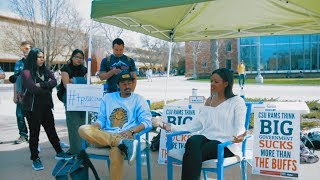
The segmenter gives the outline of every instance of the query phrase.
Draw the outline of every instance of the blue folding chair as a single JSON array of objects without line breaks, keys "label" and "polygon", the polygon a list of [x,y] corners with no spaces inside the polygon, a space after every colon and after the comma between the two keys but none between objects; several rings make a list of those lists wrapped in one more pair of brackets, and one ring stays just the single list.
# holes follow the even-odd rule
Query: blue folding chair
[{"label": "blue folding chair", "polygon": [[[149,131],[153,129],[151,128],[147,128],[140,132],[135,134],[134,137],[138,142],[138,144],[136,153],[136,178],[137,180],[141,180],[142,178],[142,165],[143,167],[142,158],[143,152],[146,156],[146,162],[147,168],[148,180],[152,179],[151,178],[150,150],[149,141]],[[82,149],[84,149],[89,156],[89,158],[102,160],[106,160],[107,162],[108,169],[110,172],[110,163],[109,152],[108,148],[104,147],[94,147],[88,146],[86,141],[83,138],[82,145]],[[148,99],[147,101],[150,107],[150,102]]]},{"label": "blue folding chair", "polygon": [[[217,174],[217,180],[224,180],[224,169],[228,168],[241,163],[242,179],[247,180],[246,167],[247,162],[246,159],[246,144],[247,140],[251,135],[247,135],[242,143],[242,158],[238,156],[229,157],[224,159],[224,148],[234,143],[231,141],[224,142],[218,145],[218,159],[207,160],[202,163],[203,176],[205,180],[207,179],[207,172],[212,172]],[[167,142],[166,146],[167,150],[167,180],[173,180],[173,163],[182,165],[183,154],[185,149],[177,151],[177,150],[173,151],[173,137],[176,136],[189,133],[188,131],[178,131],[180,132],[175,132],[167,134]],[[250,103],[246,103],[247,110],[246,112],[245,129],[247,130],[249,129],[250,119],[252,104]]]}]

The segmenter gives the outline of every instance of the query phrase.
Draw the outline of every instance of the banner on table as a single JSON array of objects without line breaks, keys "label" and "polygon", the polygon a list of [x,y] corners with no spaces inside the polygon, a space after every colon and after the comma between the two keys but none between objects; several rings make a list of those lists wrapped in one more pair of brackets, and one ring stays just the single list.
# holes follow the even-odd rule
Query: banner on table
[{"label": "banner on table", "polygon": [[295,111],[278,111],[274,109],[257,109],[254,113],[254,133],[253,152],[252,173],[254,174],[271,176],[284,177],[288,177],[299,178],[300,151],[300,113]]},{"label": "banner on table", "polygon": [[[186,106],[165,106],[163,110],[163,121],[177,125],[181,125],[190,123],[193,119],[195,115],[199,113],[198,109],[196,106],[189,108]],[[165,164],[167,159],[166,145],[167,139],[166,135],[166,131],[162,130],[161,132],[160,139],[160,143],[158,161],[159,164]],[[180,135],[175,137],[173,141],[173,149],[183,149],[187,140],[191,135],[189,134],[183,134],[185,135]]]},{"label": "banner on table", "polygon": [[88,111],[99,112],[100,105],[103,95],[103,87],[102,85],[90,84],[91,85],[83,84],[67,84],[67,98],[66,96],[67,102],[67,111]]}]

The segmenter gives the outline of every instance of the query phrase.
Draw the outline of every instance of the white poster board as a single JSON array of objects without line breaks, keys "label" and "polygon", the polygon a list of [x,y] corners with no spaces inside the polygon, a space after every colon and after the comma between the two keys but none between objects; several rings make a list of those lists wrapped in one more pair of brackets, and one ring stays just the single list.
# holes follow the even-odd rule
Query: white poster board
[{"label": "white poster board", "polygon": [[89,84],[91,85],[83,84],[67,84],[67,98],[66,96],[67,102],[67,111],[88,111],[99,112],[99,110],[101,102],[103,95],[103,85],[97,84]]},{"label": "white poster board", "polygon": [[300,151],[300,113],[296,111],[278,111],[274,109],[258,109],[254,111],[254,133],[253,152],[252,173],[254,174],[270,176],[282,177],[286,177],[299,178]]},{"label": "white poster board", "polygon": [[[163,121],[177,125],[180,125],[190,123],[193,119],[194,116],[199,113],[198,108],[194,105],[191,109],[190,107],[192,106],[165,106],[163,112]],[[166,135],[166,131],[162,130],[161,129],[160,142],[159,152],[158,159],[158,163],[161,164],[166,164],[167,157],[166,146],[167,139]],[[183,134],[185,135],[180,135],[175,137],[173,141],[173,149],[181,149],[185,147],[186,140],[192,135],[188,134]]]}]

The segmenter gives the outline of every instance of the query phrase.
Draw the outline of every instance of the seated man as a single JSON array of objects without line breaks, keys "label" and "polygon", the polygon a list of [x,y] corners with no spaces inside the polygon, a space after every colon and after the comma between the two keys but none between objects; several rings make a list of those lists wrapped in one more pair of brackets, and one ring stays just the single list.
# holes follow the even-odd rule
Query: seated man
[{"label": "seated man", "polygon": [[133,139],[134,134],[139,132],[146,128],[152,127],[150,110],[146,100],[141,96],[132,92],[134,78],[132,77],[130,73],[121,73],[117,84],[121,92],[106,93],[103,97],[97,122],[91,125],[84,125],[80,126],[79,131],[80,136],[85,139],[90,143],[94,145],[103,147],[110,146],[109,157],[110,155],[110,179],[122,179],[123,165],[124,157],[127,157],[129,164],[132,165],[135,159],[136,154],[137,140]]}]

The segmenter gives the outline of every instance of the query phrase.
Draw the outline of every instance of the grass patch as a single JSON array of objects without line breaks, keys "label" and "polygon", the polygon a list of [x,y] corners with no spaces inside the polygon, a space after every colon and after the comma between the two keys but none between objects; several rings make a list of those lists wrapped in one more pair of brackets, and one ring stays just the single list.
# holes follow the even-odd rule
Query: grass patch
[{"label": "grass patch", "polygon": [[[275,84],[282,85],[280,84],[287,85],[320,85],[320,78],[293,78],[287,79],[289,78],[284,78],[272,79],[264,78],[264,83],[262,84]],[[191,78],[187,80],[189,80],[203,82],[210,82],[210,80],[209,78],[197,79],[193,79]],[[256,84],[255,79],[246,79],[246,83],[251,84]],[[239,82],[238,81],[235,77],[234,82],[235,83]]]},{"label": "grass patch", "polygon": [[[164,105],[164,101],[160,101],[156,102],[152,102],[150,105],[150,109],[152,110],[163,109]],[[168,100],[167,103],[173,102],[178,100],[176,99],[172,100]]]},{"label": "grass patch", "polygon": [[315,101],[308,101],[306,102],[311,111],[320,111],[320,103],[318,103],[318,100],[313,100]]},{"label": "grass patch", "polygon": [[317,121],[312,121],[308,122],[302,122],[301,125],[301,129],[307,128],[305,129],[310,129],[314,127],[316,127],[320,125]]},{"label": "grass patch", "polygon": [[[291,79],[286,78],[274,79],[270,79],[264,78],[264,80],[263,84],[277,84],[300,85],[320,85],[320,78],[289,78]],[[248,79],[247,78],[246,83],[256,84],[255,79]]]}]

